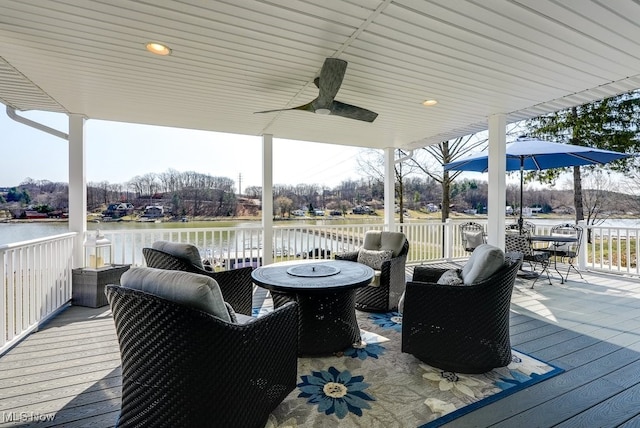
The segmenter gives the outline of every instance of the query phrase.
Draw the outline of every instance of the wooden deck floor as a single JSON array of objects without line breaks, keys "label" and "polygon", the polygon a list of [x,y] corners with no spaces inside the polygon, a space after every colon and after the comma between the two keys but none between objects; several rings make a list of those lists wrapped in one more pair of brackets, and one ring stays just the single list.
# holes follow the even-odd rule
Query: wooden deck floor
[{"label": "wooden deck floor", "polygon": [[[471,413],[450,423],[446,427],[640,427],[640,290],[640,279],[612,275],[584,274],[584,281],[572,272],[569,282],[563,284],[555,277],[552,285],[540,279],[533,290],[529,288],[530,281],[518,280],[512,299],[511,340],[515,348],[566,369],[564,373]],[[113,427],[119,410],[120,390],[119,353],[112,320],[107,307],[97,309],[71,307],[0,358],[0,426],[75,427]]]}]

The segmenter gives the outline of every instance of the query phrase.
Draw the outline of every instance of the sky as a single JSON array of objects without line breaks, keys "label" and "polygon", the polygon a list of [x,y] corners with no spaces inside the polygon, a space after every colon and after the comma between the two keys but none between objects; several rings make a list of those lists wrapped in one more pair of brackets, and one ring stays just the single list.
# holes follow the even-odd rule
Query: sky
[{"label": "sky", "polygon": [[[262,137],[105,121],[90,119],[85,122],[85,134],[87,155],[86,178],[88,183],[108,182],[112,184],[125,183],[137,175],[165,172],[171,168],[180,172],[194,171],[199,173],[230,178],[244,190],[250,186],[262,186]],[[2,109],[0,116],[0,187],[16,186],[27,178],[57,182],[68,182],[68,142],[10,119]],[[315,184],[332,188],[349,179],[357,180],[363,177],[357,162],[364,148],[288,140],[273,138],[274,185]],[[67,115],[43,112],[21,112],[20,115],[64,132],[69,132]],[[462,177],[483,181],[487,181],[487,174],[467,172]],[[517,174],[508,174],[507,183],[520,183]],[[526,185],[536,187],[536,182]]]},{"label": "sky", "polygon": [[[238,186],[240,174],[242,189],[262,185],[262,139],[259,137],[104,121],[90,119],[85,122],[86,158],[86,182],[107,181],[112,184],[125,183],[135,176],[150,173],[161,173],[171,169],[181,172],[189,171],[231,178]],[[14,121],[3,110],[0,114],[0,187],[16,186],[27,178],[57,182],[68,182],[68,142],[64,140]],[[317,184],[333,188],[348,179],[358,180],[362,176],[358,171],[357,160],[363,149],[343,146],[287,140],[273,138],[274,184]],[[67,115],[41,112],[20,112],[22,116],[64,132],[69,132]]]}]

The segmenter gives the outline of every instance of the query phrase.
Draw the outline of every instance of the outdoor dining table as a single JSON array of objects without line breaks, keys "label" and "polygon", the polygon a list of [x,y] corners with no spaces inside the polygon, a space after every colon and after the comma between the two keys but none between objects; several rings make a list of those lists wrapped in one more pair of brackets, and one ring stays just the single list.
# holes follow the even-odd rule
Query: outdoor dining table
[{"label": "outdoor dining table", "polygon": [[355,293],[357,288],[369,285],[374,275],[374,270],[363,264],[350,261],[328,260],[308,260],[276,263],[254,269],[252,273],[253,280],[258,286],[274,291],[291,295],[299,303],[299,355],[314,355],[329,354],[343,350],[361,341],[360,331],[355,315]]},{"label": "outdoor dining table", "polygon": [[[578,243],[578,237],[573,235],[531,235],[529,239],[533,242],[537,242],[560,243],[564,244],[569,243]],[[561,284],[563,284],[566,280],[558,269],[557,266],[557,258],[553,246],[548,247],[544,249],[550,252],[550,256],[554,257],[554,268],[561,278]]]}]

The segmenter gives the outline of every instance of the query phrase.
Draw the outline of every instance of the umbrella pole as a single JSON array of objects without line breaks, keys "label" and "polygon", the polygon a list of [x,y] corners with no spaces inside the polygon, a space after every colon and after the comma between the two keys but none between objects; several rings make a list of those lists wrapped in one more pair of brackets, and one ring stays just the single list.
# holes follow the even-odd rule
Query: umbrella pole
[{"label": "umbrella pole", "polygon": [[522,156],[520,159],[520,206],[518,224],[519,229],[519,233],[522,234],[523,228],[523,177],[524,163],[524,159]]}]

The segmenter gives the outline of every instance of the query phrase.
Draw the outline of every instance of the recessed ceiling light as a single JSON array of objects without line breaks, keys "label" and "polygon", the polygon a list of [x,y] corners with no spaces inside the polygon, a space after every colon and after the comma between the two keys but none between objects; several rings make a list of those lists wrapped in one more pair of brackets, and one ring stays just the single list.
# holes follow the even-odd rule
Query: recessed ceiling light
[{"label": "recessed ceiling light", "polygon": [[145,46],[148,51],[155,54],[164,56],[168,55],[172,52],[170,48],[162,44],[155,42],[150,42],[145,45]]},{"label": "recessed ceiling light", "polygon": [[429,100],[425,100],[422,104],[425,106],[432,106],[437,104],[438,102],[437,100],[433,99],[427,99]]}]

